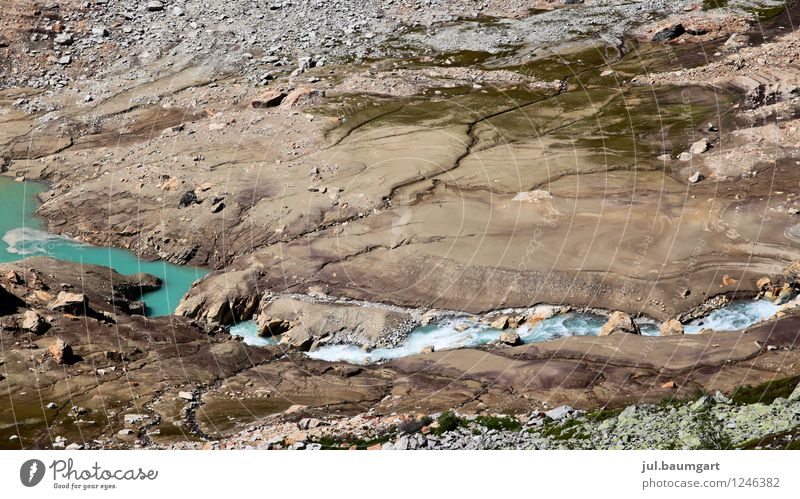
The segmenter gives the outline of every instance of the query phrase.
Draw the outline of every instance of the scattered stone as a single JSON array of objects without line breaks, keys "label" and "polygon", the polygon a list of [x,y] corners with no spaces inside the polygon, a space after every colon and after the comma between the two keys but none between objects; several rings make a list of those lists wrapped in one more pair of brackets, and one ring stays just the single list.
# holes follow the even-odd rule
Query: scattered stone
[{"label": "scattered stone", "polygon": [[700,172],[696,172],[691,176],[688,178],[689,182],[694,184],[699,182],[705,179],[705,178]]},{"label": "scattered stone", "polygon": [[145,414],[126,414],[124,417],[124,422],[127,424],[135,424],[139,423],[145,419],[149,418],[149,416]]}]

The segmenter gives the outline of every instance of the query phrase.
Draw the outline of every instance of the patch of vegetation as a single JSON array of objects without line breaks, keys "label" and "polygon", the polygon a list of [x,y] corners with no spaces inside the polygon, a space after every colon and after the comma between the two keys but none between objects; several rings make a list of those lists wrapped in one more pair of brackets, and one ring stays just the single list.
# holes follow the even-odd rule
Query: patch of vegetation
[{"label": "patch of vegetation", "polygon": [[710,396],[708,392],[699,388],[687,397],[680,398],[676,396],[670,396],[666,397],[656,404],[659,408],[668,408],[683,405],[689,403],[694,402],[705,396]]},{"label": "patch of vegetation", "polygon": [[420,432],[423,427],[430,425],[433,421],[429,416],[425,416],[420,419],[412,419],[406,420],[402,422],[398,425],[398,432],[406,434],[414,434]]},{"label": "patch of vegetation", "polygon": [[604,407],[604,408],[590,413],[586,415],[587,420],[594,423],[598,423],[617,416],[621,413],[624,408],[610,408]]},{"label": "patch of vegetation", "polygon": [[480,416],[475,419],[475,422],[489,429],[498,430],[502,430],[516,432],[520,431],[522,429],[522,425],[516,418],[505,416]]},{"label": "patch of vegetation", "polygon": [[585,439],[589,438],[588,434],[582,426],[582,422],[576,419],[570,419],[563,423],[551,422],[547,421],[541,434],[554,440]]},{"label": "patch of vegetation", "polygon": [[755,386],[745,386],[736,388],[730,397],[733,403],[740,405],[759,403],[770,404],[777,398],[787,398],[793,391],[800,381],[800,376],[794,376],[792,377],[769,381]]},{"label": "patch of vegetation", "polygon": [[730,437],[721,430],[719,422],[712,418],[709,413],[700,413],[695,416],[695,420],[697,424],[697,434],[700,441],[698,448],[705,450],[730,450],[735,448]]},{"label": "patch of vegetation", "polygon": [[436,435],[442,435],[442,434],[456,429],[462,427],[466,427],[468,424],[467,420],[458,416],[452,411],[443,412],[436,421],[438,426],[432,431]]},{"label": "patch of vegetation", "polygon": [[396,434],[396,430],[392,427],[390,430],[382,434],[369,439],[364,439],[349,435],[336,436],[328,435],[321,436],[317,441],[322,447],[322,450],[340,450],[349,449],[355,446],[356,449],[362,450],[377,444],[382,444],[391,440]]},{"label": "patch of vegetation", "polygon": [[782,13],[786,10],[787,6],[786,4],[780,4],[773,6],[769,6],[753,7],[745,10],[755,15],[760,21],[764,21],[773,19]]}]

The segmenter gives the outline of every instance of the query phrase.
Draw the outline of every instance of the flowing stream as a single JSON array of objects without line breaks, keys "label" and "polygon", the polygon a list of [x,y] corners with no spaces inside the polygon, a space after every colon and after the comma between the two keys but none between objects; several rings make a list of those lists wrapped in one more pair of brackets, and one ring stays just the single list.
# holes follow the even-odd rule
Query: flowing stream
[{"label": "flowing stream", "polygon": [[[367,364],[416,354],[428,347],[432,347],[437,351],[482,346],[498,340],[502,332],[486,324],[459,319],[439,324],[420,327],[411,333],[399,346],[391,348],[379,348],[368,351],[355,344],[326,345],[306,354],[312,358],[330,361],[342,361],[359,364]],[[779,310],[778,306],[767,300],[739,300],[712,312],[707,316],[684,325],[685,334],[696,334],[705,329],[717,331],[729,331],[742,329],[770,318]],[[582,312],[569,312],[542,320],[534,326],[521,326],[516,331],[523,343],[540,342],[570,336],[597,336],[607,320],[604,316]],[[246,320],[231,328],[231,334],[243,337],[245,342],[252,345],[276,345],[275,338],[258,336],[256,322]],[[639,323],[643,335],[656,337],[659,333],[657,324],[650,322]],[[466,323],[468,327],[462,331],[458,326]]]}]

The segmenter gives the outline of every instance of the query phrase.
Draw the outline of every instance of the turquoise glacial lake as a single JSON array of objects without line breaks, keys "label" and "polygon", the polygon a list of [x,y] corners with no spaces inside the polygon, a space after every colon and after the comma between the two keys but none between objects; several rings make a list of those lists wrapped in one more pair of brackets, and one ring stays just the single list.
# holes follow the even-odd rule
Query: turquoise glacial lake
[{"label": "turquoise glacial lake", "polygon": [[48,189],[44,184],[32,182],[17,182],[11,178],[0,175],[0,263],[16,261],[33,256],[46,256],[60,260],[111,267],[121,274],[130,275],[142,272],[157,276],[164,282],[159,290],[143,294],[142,298],[147,306],[147,315],[152,317],[172,314],[180,300],[194,281],[207,274],[207,270],[196,267],[176,265],[165,261],[150,261],[139,258],[132,252],[122,249],[95,246],[79,242],[67,237],[48,233],[45,220],[35,214],[40,204],[36,196]]}]

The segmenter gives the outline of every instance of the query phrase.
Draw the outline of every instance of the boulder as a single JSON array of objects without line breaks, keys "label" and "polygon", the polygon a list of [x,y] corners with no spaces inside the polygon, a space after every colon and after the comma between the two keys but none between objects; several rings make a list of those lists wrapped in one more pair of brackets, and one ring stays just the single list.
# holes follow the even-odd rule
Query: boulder
[{"label": "boulder", "polygon": [[62,291],[57,295],[56,301],[50,305],[49,309],[75,315],[83,315],[87,311],[88,305],[88,300],[85,294]]},{"label": "boulder", "polygon": [[571,406],[567,405],[562,405],[546,412],[545,411],[545,416],[555,421],[559,421],[563,419],[568,418],[574,410]]},{"label": "boulder", "polygon": [[672,40],[678,37],[686,32],[685,27],[681,23],[677,23],[670,26],[664,28],[658,31],[653,35],[651,40],[655,42],[662,41],[667,41]]},{"label": "boulder", "polygon": [[662,323],[659,328],[659,332],[660,336],[684,335],[684,330],[683,326],[681,322],[675,319],[671,319]]},{"label": "boulder", "polygon": [[281,104],[287,94],[277,90],[270,90],[261,94],[251,101],[251,106],[257,109],[262,108],[275,107]]},{"label": "boulder", "polygon": [[184,208],[197,203],[198,202],[198,198],[196,194],[193,190],[189,190],[184,193],[181,197],[178,204],[179,208]]},{"label": "boulder", "polygon": [[722,276],[722,284],[725,286],[729,286],[737,284],[737,280],[726,274]]},{"label": "boulder", "polygon": [[11,284],[17,285],[25,283],[24,282],[24,281],[21,277],[18,272],[12,270],[8,272],[7,272],[5,276],[6,280]]},{"label": "boulder", "polygon": [[67,33],[60,33],[54,37],[54,42],[59,45],[71,45],[73,42],[73,38],[71,34]]},{"label": "boulder", "polygon": [[499,341],[504,344],[514,346],[521,344],[521,340],[518,334],[514,331],[503,331],[500,335]]},{"label": "boulder", "polygon": [[599,336],[606,336],[620,333],[633,334],[637,335],[641,334],[638,326],[629,315],[623,312],[617,311],[611,314],[599,333]]},{"label": "boulder", "polygon": [[707,151],[710,147],[710,142],[705,138],[704,138],[692,144],[689,152],[694,155],[698,155],[703,153]]},{"label": "boulder", "polygon": [[763,277],[759,279],[758,279],[756,283],[757,288],[760,290],[764,290],[771,285],[771,279],[768,277]]},{"label": "boulder", "polygon": [[795,402],[800,401],[800,384],[798,384],[793,391],[789,396],[787,400],[790,402]]},{"label": "boulder", "polygon": [[41,317],[38,313],[32,310],[27,310],[23,315],[23,319],[21,324],[21,328],[36,334],[40,334],[46,331],[49,325],[45,319]]},{"label": "boulder", "polygon": [[155,0],[150,0],[146,5],[147,12],[148,11],[154,12],[161,11],[164,9],[164,5],[161,1]]},{"label": "boulder", "polygon": [[495,319],[490,323],[490,327],[495,328],[493,329],[503,330],[507,328],[509,319],[508,316],[503,315]]},{"label": "boulder", "polygon": [[74,358],[73,349],[61,339],[56,339],[48,348],[48,352],[58,364],[68,364],[72,362]]},{"label": "boulder", "polygon": [[308,351],[314,340],[314,338],[310,332],[304,327],[295,327],[285,333],[281,336],[280,343],[281,345],[285,345],[301,351]]},{"label": "boulder", "polygon": [[697,183],[705,179],[705,178],[700,172],[696,172],[691,176],[689,177],[688,181],[691,183]]}]

